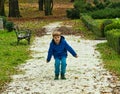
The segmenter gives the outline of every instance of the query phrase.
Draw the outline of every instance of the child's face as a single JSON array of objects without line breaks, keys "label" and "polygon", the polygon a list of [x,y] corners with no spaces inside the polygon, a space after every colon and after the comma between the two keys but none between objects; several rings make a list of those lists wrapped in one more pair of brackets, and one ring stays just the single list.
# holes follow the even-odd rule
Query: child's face
[{"label": "child's face", "polygon": [[55,43],[58,44],[60,43],[61,36],[54,36],[53,38]]}]

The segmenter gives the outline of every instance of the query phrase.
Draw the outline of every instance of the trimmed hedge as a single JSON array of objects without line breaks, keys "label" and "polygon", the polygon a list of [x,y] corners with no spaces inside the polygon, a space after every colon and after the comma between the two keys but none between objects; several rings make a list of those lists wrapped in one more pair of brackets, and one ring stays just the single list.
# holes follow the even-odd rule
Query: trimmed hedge
[{"label": "trimmed hedge", "polygon": [[91,13],[92,18],[97,19],[111,18],[113,18],[120,17],[120,8],[114,8],[116,9],[110,8],[105,8],[107,9],[98,10]]},{"label": "trimmed hedge", "polygon": [[106,38],[108,42],[108,45],[112,47],[119,55],[120,53],[120,29],[114,29],[112,30],[111,30],[107,32],[106,33]]},{"label": "trimmed hedge", "polygon": [[97,22],[96,21],[95,22],[93,18],[92,20],[92,17],[88,15],[82,14],[81,17],[81,19],[87,28],[96,34],[97,36],[102,37],[102,33],[100,28]]},{"label": "trimmed hedge", "polygon": [[104,28],[104,32],[106,32],[113,29],[120,29],[120,23],[118,22],[113,22],[113,23],[108,25]]},{"label": "trimmed hedge", "polygon": [[101,28],[102,36],[105,37],[105,27],[108,25],[113,23],[113,21],[109,19],[106,19],[106,21],[105,19],[101,25]]}]

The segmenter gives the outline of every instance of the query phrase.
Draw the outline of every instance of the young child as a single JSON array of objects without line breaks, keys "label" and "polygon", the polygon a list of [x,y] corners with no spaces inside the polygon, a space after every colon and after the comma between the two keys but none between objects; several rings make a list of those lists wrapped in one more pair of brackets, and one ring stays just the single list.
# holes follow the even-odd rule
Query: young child
[{"label": "young child", "polygon": [[55,62],[55,79],[53,80],[58,80],[59,79],[59,75],[61,72],[61,79],[67,79],[65,77],[66,67],[67,63],[66,65],[67,51],[68,51],[75,57],[77,58],[78,57],[76,53],[71,46],[67,43],[65,39],[61,34],[62,33],[58,31],[54,31],[52,34],[53,38],[51,42],[49,47],[48,54],[46,62],[48,63],[51,59],[52,55],[54,56]]}]

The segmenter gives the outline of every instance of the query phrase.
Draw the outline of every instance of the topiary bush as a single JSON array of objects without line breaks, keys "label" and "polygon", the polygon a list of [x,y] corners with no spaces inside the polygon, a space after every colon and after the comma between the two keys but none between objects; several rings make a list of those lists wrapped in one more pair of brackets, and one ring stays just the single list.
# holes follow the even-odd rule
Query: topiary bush
[{"label": "topiary bush", "polygon": [[118,22],[114,22],[114,23],[107,25],[104,30],[105,33],[110,30],[115,29],[120,29],[120,23]]},{"label": "topiary bush", "polygon": [[108,42],[108,45],[113,48],[116,52],[120,54],[120,29],[114,29],[110,30],[110,31],[106,33],[106,38]]},{"label": "topiary bush", "polygon": [[105,19],[101,25],[101,28],[102,36],[105,37],[105,33],[103,32],[106,30],[104,30],[106,26],[112,23],[113,23],[113,21],[109,19],[106,20]]},{"label": "topiary bush", "polygon": [[84,23],[87,28],[93,32],[95,32],[93,33],[99,37],[102,37],[102,34],[98,24],[95,20],[94,22],[94,19],[90,16],[86,14],[81,14],[81,19],[83,23]]},{"label": "topiary bush", "polygon": [[5,25],[5,28],[9,31],[7,32],[11,32],[13,30],[14,24],[13,22],[9,21],[7,21]]}]

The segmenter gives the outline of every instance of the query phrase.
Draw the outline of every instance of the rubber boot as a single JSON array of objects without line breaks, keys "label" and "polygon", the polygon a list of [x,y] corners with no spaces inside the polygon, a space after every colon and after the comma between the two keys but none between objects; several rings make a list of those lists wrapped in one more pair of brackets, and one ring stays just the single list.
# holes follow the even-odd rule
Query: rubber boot
[{"label": "rubber boot", "polygon": [[59,74],[55,74],[55,76],[54,80],[59,80]]},{"label": "rubber boot", "polygon": [[61,78],[62,80],[66,80],[65,75],[63,74],[61,74]]}]

